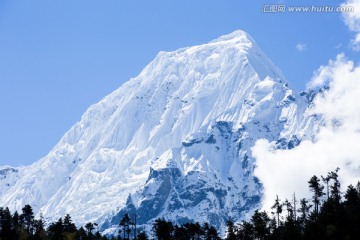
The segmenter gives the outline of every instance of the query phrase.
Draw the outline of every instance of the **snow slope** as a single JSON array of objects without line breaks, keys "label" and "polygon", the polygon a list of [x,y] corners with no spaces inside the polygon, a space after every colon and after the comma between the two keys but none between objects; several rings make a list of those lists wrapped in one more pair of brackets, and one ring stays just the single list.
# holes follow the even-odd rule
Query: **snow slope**
[{"label": "snow slope", "polygon": [[206,220],[217,226],[222,226],[229,214],[236,219],[242,218],[260,203],[262,186],[253,175],[255,161],[252,157],[250,149],[258,138],[265,138],[284,148],[294,147],[302,139],[312,137],[317,125],[315,118],[307,114],[310,93],[297,94],[289,88],[280,70],[273,65],[248,34],[242,31],[236,31],[205,44],[177,50],[173,52],[160,52],[150,64],[137,76],[87,110],[82,117],[62,138],[47,156],[29,166],[17,169],[7,167],[0,171],[0,200],[4,206],[19,210],[26,204],[31,204],[37,212],[53,221],[69,212],[76,223],[81,224],[92,221],[102,224],[102,229],[112,228],[125,211],[136,211],[141,224],[146,224],[155,218],[163,216],[178,222],[191,220],[202,221]]}]

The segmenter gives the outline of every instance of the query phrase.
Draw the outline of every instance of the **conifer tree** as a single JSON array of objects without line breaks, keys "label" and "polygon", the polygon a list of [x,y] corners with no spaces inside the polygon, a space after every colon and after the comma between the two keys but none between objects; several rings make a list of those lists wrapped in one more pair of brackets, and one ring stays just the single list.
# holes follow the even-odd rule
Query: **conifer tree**
[{"label": "conifer tree", "polygon": [[322,180],[326,185],[326,192],[327,198],[328,200],[330,196],[329,183],[331,179],[331,176],[329,174],[325,177],[321,176]]},{"label": "conifer tree", "polygon": [[299,218],[299,222],[303,225],[301,226],[305,226],[305,223],[308,217],[310,210],[312,206],[312,205],[307,204],[310,202],[304,198],[303,197],[300,201],[300,208],[298,210],[299,213],[301,214]]},{"label": "conifer tree", "polygon": [[19,234],[20,230],[20,217],[17,211],[14,211],[16,212],[12,215],[12,219],[13,227],[12,234],[14,237],[14,239],[18,239]]},{"label": "conifer tree", "polygon": [[62,218],[59,218],[57,222],[51,223],[48,228],[49,236],[50,234],[51,239],[56,240],[62,240],[63,238],[64,229],[63,226],[63,222]]},{"label": "conifer tree", "polygon": [[277,194],[274,205],[270,208],[275,210],[274,214],[275,212],[277,219],[277,226],[280,226],[280,216],[282,212],[283,204],[281,203],[279,198]]},{"label": "conifer tree", "polygon": [[287,214],[287,218],[293,218],[293,207],[291,202],[287,199],[285,199],[284,205],[286,208]]},{"label": "conifer tree", "polygon": [[162,218],[162,219],[159,218],[158,220],[157,218],[153,224],[153,233],[155,238],[159,240],[168,240],[172,239],[173,235],[174,228],[173,224],[169,221],[166,221],[166,220]]},{"label": "conifer tree", "polygon": [[27,204],[22,209],[22,213],[20,216],[20,221],[21,225],[25,228],[28,234],[31,235],[33,234],[32,229],[33,231],[34,218],[34,214],[31,206]]},{"label": "conifer tree", "polygon": [[84,225],[86,226],[84,226],[86,230],[88,236],[92,236],[93,234],[92,232],[95,228],[93,223],[89,222],[86,224]]},{"label": "conifer tree", "polygon": [[214,227],[209,225],[209,223],[205,222],[202,227],[203,235],[204,235],[203,239],[206,240],[217,240],[221,238],[218,236],[218,232],[217,231]]},{"label": "conifer tree", "polygon": [[[123,239],[125,239],[129,239],[130,237],[130,230],[131,232],[130,228],[131,222],[129,215],[126,213],[122,219],[119,224],[122,228],[123,235]],[[126,234],[127,234],[127,238],[126,238]]]},{"label": "conifer tree", "polygon": [[242,240],[253,240],[254,238],[254,226],[250,223],[246,221],[243,221],[239,226],[238,230],[236,235],[237,239]]},{"label": "conifer tree", "polygon": [[337,203],[339,203],[341,198],[340,185],[340,181],[338,179],[338,171],[341,169],[337,168],[335,171],[331,171],[329,174],[333,182],[334,183],[330,186],[331,192],[330,190],[331,196],[335,201]]},{"label": "conifer tree", "polygon": [[34,238],[36,239],[40,239],[41,237],[42,234],[43,236],[45,229],[45,222],[42,215],[40,215],[40,219],[35,219],[34,222]]},{"label": "conifer tree", "polygon": [[227,235],[226,240],[235,240],[236,238],[235,229],[234,222],[231,218],[229,219],[228,219],[226,223],[227,229]]},{"label": "conifer tree", "polygon": [[11,212],[10,214],[9,208],[6,207],[5,209],[1,208],[0,209],[0,239],[4,240],[9,239],[10,234],[11,236],[13,224],[12,219]]},{"label": "conifer tree", "polygon": [[72,221],[71,217],[68,213],[64,218],[63,223],[64,232],[66,232],[71,233],[76,232],[77,229],[75,225]]},{"label": "conifer tree", "polygon": [[264,240],[268,238],[270,234],[270,230],[269,226],[270,222],[270,218],[269,217],[265,211],[261,212],[260,213],[257,209],[251,219],[251,222],[253,226],[254,237],[255,239]]},{"label": "conifer tree", "polygon": [[323,192],[324,186],[320,184],[320,179],[316,176],[315,175],[308,181],[310,190],[313,192],[313,200],[314,206],[315,220],[317,219],[319,211],[320,200],[321,198],[324,194]]}]

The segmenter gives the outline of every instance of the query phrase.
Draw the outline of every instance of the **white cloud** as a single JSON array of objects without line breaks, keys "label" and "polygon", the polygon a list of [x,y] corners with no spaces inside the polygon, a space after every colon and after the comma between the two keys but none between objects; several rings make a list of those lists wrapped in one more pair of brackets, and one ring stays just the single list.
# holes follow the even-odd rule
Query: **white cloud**
[{"label": "white cloud", "polygon": [[360,1],[358,0],[349,0],[347,1],[340,6],[345,7],[354,7],[354,11],[344,12],[343,13],[344,20],[346,24],[349,28],[352,31],[356,32],[360,32]]},{"label": "white cloud", "polygon": [[[342,69],[342,71],[347,71],[347,69],[352,68],[353,68],[353,62],[351,61],[346,61],[345,57],[343,54],[339,54],[336,58],[336,60],[330,60],[327,66],[322,66],[315,72],[313,77],[309,83],[306,85],[310,88],[313,88],[322,86],[329,83],[334,77],[334,76],[340,72],[339,70]],[[342,76],[336,76],[337,78]]]},{"label": "white cloud", "polygon": [[[314,141],[304,141],[296,148],[289,150],[273,150],[272,144],[265,140],[259,140],[252,149],[253,155],[256,159],[257,168],[255,170],[255,174],[264,185],[264,208],[269,209],[277,195],[283,198],[290,198],[295,190],[298,197],[310,197],[307,181],[314,175],[325,175],[330,171],[335,170],[336,167],[340,167],[340,176],[344,187],[359,180],[360,180],[360,66],[355,66],[353,62],[346,60],[343,55],[339,55],[336,60],[330,61],[328,65],[320,67],[311,81],[310,86],[318,86],[327,81],[331,89],[322,96],[319,95],[314,101],[313,113],[322,114],[327,122],[326,127],[322,128]],[[339,126],[333,126],[332,122],[336,119],[342,124]]]},{"label": "white cloud", "polygon": [[343,12],[343,16],[345,24],[348,26],[349,30],[355,32],[356,34],[354,38],[351,41],[352,46],[355,51],[360,51],[360,1],[358,0],[349,0],[347,1],[340,6],[345,7],[353,7],[355,11],[347,12]]},{"label": "white cloud", "polygon": [[360,51],[360,33],[357,33],[355,37],[355,39],[354,37],[351,41],[351,44],[353,48],[353,50],[358,51]]},{"label": "white cloud", "polygon": [[299,43],[296,45],[296,49],[301,52],[306,50],[307,49],[307,45],[303,43]]}]

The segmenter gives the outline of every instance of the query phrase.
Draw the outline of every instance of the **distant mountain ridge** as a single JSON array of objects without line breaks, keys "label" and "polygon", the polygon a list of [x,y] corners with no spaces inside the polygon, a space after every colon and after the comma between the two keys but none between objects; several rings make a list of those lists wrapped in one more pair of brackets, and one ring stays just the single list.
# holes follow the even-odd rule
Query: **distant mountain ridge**
[{"label": "distant mountain ridge", "polygon": [[19,210],[26,204],[31,204],[38,214],[42,213],[50,221],[70,213],[74,221],[81,225],[89,221],[100,223],[103,230],[111,230],[118,222],[123,213],[131,211],[136,212],[139,218],[139,224],[146,224],[159,217],[165,217],[176,222],[195,221],[207,221],[216,227],[223,227],[227,218],[242,219],[260,204],[262,187],[253,174],[256,160],[252,157],[251,148],[258,139],[266,138],[280,148],[293,148],[303,140],[313,138],[320,120],[307,112],[311,106],[312,92],[299,94],[290,89],[280,70],[274,66],[247,33],[239,30],[205,44],[181,49],[171,52],[160,52],[142,72],[86,111],[79,122],[70,129],[48,155],[31,165],[20,168],[0,168],[0,202],[14,210]]}]

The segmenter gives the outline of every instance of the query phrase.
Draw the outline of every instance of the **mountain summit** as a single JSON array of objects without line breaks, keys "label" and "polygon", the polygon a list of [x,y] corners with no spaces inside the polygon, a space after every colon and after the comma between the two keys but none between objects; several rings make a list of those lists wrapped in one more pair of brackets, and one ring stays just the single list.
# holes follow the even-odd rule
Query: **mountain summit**
[{"label": "mountain summit", "polygon": [[242,31],[236,31],[205,44],[181,49],[171,52],[160,52],[150,64],[137,76],[87,110],[82,117],[62,138],[47,156],[29,166],[18,168],[7,167],[0,170],[0,200],[4,206],[19,210],[26,204],[31,204],[37,212],[52,220],[70,213],[74,221],[81,225],[89,221],[99,223],[104,231],[117,225],[124,212],[137,212],[139,224],[146,224],[160,216],[177,222],[194,221],[208,221],[215,226],[222,227],[229,216],[239,220],[260,204],[262,187],[253,174],[255,160],[251,153],[251,148],[257,139],[264,138],[275,143],[278,147],[291,148],[305,138],[310,138],[314,127],[314,119],[307,115],[308,100],[306,94],[298,95],[289,88],[280,70],[273,65],[248,34]]}]

